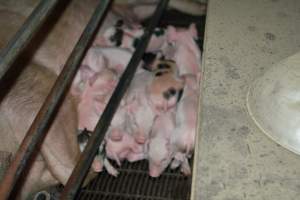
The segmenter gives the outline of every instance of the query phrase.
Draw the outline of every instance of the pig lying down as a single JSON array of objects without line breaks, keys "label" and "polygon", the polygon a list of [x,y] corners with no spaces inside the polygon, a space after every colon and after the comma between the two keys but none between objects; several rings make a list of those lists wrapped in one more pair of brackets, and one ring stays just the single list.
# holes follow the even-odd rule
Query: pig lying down
[{"label": "pig lying down", "polygon": [[[52,124],[41,148],[41,152],[34,161],[28,173],[26,181],[24,182],[22,191],[19,197],[24,198],[29,194],[44,188],[50,185],[61,183],[65,184],[75,165],[80,153],[76,137],[77,119],[76,106],[72,97],[68,96],[59,111],[57,117]],[[51,87],[55,80],[56,75],[47,69],[38,65],[28,65],[25,70],[9,92],[2,101],[0,107],[1,117],[1,138],[6,138],[10,137],[10,141],[14,141],[14,145],[6,144],[1,144],[1,151],[11,152],[13,156],[26,132],[24,130],[28,129],[42,103],[46,97]]]}]

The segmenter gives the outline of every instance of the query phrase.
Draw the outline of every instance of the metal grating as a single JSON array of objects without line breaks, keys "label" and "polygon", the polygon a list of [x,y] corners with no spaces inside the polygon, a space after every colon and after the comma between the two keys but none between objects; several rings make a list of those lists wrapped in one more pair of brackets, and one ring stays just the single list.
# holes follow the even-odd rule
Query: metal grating
[{"label": "metal grating", "polygon": [[[187,200],[190,198],[191,182],[192,176],[187,177],[182,175],[178,170],[172,170],[168,168],[159,178],[153,178],[148,175],[148,163],[146,160],[133,163],[124,162],[119,170],[120,174],[117,178],[110,175],[105,171],[99,174],[97,178],[91,182],[88,186],[82,189],[79,194],[77,200],[91,200],[95,199],[108,200]],[[116,164],[112,162],[116,168]]]}]

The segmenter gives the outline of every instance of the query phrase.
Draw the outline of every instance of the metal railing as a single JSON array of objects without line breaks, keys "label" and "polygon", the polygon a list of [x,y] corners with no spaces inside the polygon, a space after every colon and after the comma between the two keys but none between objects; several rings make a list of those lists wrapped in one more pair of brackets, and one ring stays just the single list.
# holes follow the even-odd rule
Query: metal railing
[{"label": "metal railing", "polygon": [[[84,56],[84,54],[93,38],[92,36],[94,35],[100,22],[104,17],[105,11],[108,7],[110,0],[101,0],[94,13],[91,19],[80,38],[67,61],[63,69],[46,99],[34,120],[26,134],[10,166],[6,172],[0,186],[0,199],[8,199],[13,189],[20,178],[34,152],[37,146],[45,137],[50,123],[52,122],[57,111],[68,90]],[[7,53],[7,57],[11,57],[11,55]],[[28,20],[32,20],[30,16]],[[14,50],[11,54],[15,54]],[[7,59],[4,56],[3,60]],[[39,9],[40,5],[36,8]],[[25,24],[28,24],[27,20]],[[16,39],[17,42],[20,39]]]},{"label": "metal railing", "polygon": [[[63,68],[54,85],[42,106],[25,136],[17,152],[0,185],[0,199],[8,199],[16,184],[20,178],[34,152],[38,144],[43,141],[47,132],[46,131],[56,114],[58,109],[68,90],[91,41],[104,17],[105,12],[111,0],[99,0],[99,3],[94,12],[89,22]],[[88,172],[91,164],[97,152],[99,146],[103,140],[106,132],[123,96],[128,88],[134,76],[135,72],[149,41],[152,33],[164,11],[168,3],[168,0],[160,0],[156,10],[136,49],[127,67],[121,77],[109,101],[96,126],[95,130],[71,175],[64,189],[61,199],[74,199]],[[0,61],[0,80],[5,74],[17,56],[29,41],[34,33],[51,10],[49,7],[46,13],[41,3],[23,25],[19,32],[15,36],[13,40],[16,41],[17,45],[12,45],[16,42],[10,42],[7,48],[1,52]],[[26,24],[32,24],[30,27],[34,27],[31,34],[20,34],[25,30],[27,33]],[[40,17],[37,13],[42,12],[38,9],[43,9],[44,14],[44,18]],[[48,1],[52,3],[50,7],[55,5],[55,1]],[[40,20],[36,20],[37,16]]]},{"label": "metal railing", "polygon": [[0,80],[2,79],[9,70],[12,64],[17,57],[22,51],[29,43],[31,39],[37,31],[38,31],[42,24],[50,14],[51,12],[59,1],[60,0],[49,0],[45,1],[41,1],[19,30],[9,42],[7,46],[1,51],[0,56]]}]

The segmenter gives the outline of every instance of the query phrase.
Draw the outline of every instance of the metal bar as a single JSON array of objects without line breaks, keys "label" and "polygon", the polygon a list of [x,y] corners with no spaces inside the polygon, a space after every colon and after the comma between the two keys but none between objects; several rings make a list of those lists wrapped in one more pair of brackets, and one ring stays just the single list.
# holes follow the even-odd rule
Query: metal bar
[{"label": "metal bar", "polygon": [[0,199],[7,199],[15,186],[25,168],[33,154],[37,146],[45,137],[47,129],[55,116],[60,104],[64,98],[78,69],[86,51],[88,46],[91,42],[103,17],[105,12],[111,0],[101,0],[96,8],[92,17],[68,59],[63,69],[40,110],[23,140],[16,154],[14,159],[6,173],[4,178],[1,183],[0,188]]},{"label": "metal bar", "polygon": [[7,46],[1,51],[0,56],[0,81],[4,77],[7,72],[14,61],[30,41],[33,36],[37,32],[41,25],[49,15],[55,6],[59,1],[60,0],[48,0],[46,1],[41,1],[18,31],[9,42]]},{"label": "metal bar", "polygon": [[71,175],[63,191],[62,195],[60,199],[74,199],[86,176],[89,170],[91,164],[98,150],[99,146],[103,140],[106,132],[117,109],[121,100],[129,86],[139,63],[149,42],[152,33],[163,13],[167,5],[169,0],[160,0],[155,12],[150,23],[140,41],[135,52],[134,53],[127,67],[121,77],[108,103],[97,124],[93,134],[90,138],[86,147]]}]

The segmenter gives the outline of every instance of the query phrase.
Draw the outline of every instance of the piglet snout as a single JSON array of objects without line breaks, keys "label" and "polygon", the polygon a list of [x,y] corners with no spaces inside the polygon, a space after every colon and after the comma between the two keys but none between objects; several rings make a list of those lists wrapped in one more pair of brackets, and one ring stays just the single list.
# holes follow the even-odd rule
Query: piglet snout
[{"label": "piglet snout", "polygon": [[154,164],[150,164],[149,167],[149,175],[152,177],[159,177],[163,170],[162,171],[161,167]]}]

